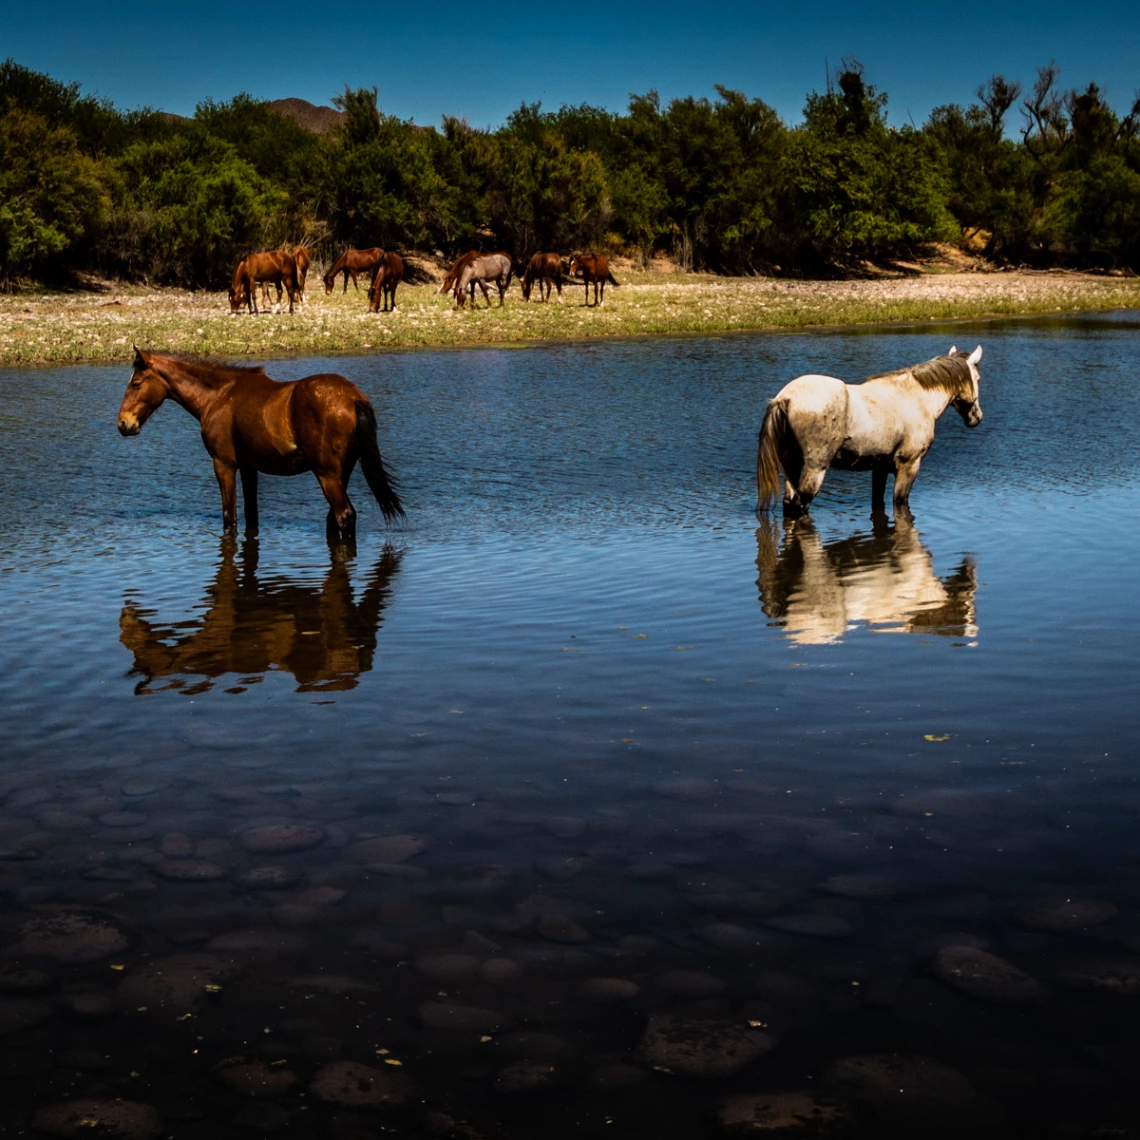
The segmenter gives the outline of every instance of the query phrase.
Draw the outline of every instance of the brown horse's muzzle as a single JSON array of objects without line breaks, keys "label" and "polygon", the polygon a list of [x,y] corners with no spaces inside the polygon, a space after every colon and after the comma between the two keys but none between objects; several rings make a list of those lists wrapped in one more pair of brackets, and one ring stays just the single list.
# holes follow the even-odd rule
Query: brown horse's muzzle
[{"label": "brown horse's muzzle", "polygon": [[125,437],[135,436],[140,433],[143,421],[135,413],[127,412],[120,415],[117,426],[120,434]]}]

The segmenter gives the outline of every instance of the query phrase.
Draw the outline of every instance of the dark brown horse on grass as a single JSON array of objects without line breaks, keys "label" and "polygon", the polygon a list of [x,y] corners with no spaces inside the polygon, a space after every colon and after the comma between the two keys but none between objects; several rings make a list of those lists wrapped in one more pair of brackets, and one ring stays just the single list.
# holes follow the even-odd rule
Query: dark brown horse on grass
[{"label": "dark brown horse on grass", "polygon": [[570,258],[569,273],[571,277],[579,277],[584,280],[586,299],[585,304],[589,306],[590,284],[594,285],[594,306],[604,304],[604,291],[607,281],[616,287],[620,287],[610,270],[607,257],[601,255],[585,254]]},{"label": "dark brown horse on grass", "polygon": [[521,280],[523,299],[529,303],[533,285],[537,281],[539,285],[540,299],[546,303],[553,288],[557,288],[558,302],[562,303],[562,289],[563,269],[561,256],[551,253],[536,252],[531,258]]},{"label": "dark brown horse on grass", "polygon": [[[311,260],[309,252],[305,246],[297,245],[292,249],[291,254],[296,264],[297,270],[297,303],[303,303],[307,273]],[[271,301],[268,281],[262,281],[263,304],[268,307]],[[277,283],[277,304],[280,306],[282,294],[281,283]]]},{"label": "dark brown horse on grass", "polygon": [[118,414],[118,429],[123,436],[137,435],[148,417],[170,396],[200,422],[203,441],[211,457],[221,493],[225,531],[237,530],[236,476],[241,473],[247,530],[257,530],[257,473],[287,476],[313,471],[330,506],[325,527],[330,538],[355,538],[356,513],[346,489],[357,461],[384,515],[389,522],[405,514],[378,447],[375,411],[362,391],[339,374],[320,374],[281,384],[268,377],[261,366],[245,367],[190,361],[135,349],[134,368]]},{"label": "dark brown horse on grass", "polygon": [[386,252],[378,263],[369,291],[369,312],[381,311],[381,303],[383,299],[383,311],[388,311],[390,302],[390,308],[393,312],[396,306],[395,301],[396,291],[403,278],[404,270],[403,259],[396,253]]},{"label": "dark brown horse on grass", "polygon": [[231,313],[237,313],[244,303],[250,313],[258,314],[257,301],[257,287],[259,283],[276,283],[279,308],[282,284],[289,293],[289,313],[294,312],[294,301],[299,289],[297,262],[291,254],[279,250],[247,255],[235,268],[229,292]]},{"label": "dark brown horse on grass", "polygon": [[377,246],[366,250],[349,249],[342,254],[324,276],[324,282],[326,295],[331,293],[335,286],[335,278],[339,273],[344,273],[344,287],[341,294],[347,293],[347,285],[350,276],[356,289],[359,291],[358,274],[373,273],[378,262],[384,257],[384,250]]}]

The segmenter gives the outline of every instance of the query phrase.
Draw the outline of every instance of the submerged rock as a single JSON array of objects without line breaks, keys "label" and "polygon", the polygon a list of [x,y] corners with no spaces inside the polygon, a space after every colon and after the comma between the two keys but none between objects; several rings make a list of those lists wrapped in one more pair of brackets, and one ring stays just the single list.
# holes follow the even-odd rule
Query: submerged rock
[{"label": "submerged rock", "polygon": [[495,1074],[493,1085],[496,1092],[506,1095],[513,1095],[550,1090],[558,1087],[561,1082],[555,1065],[545,1062],[521,1060],[512,1063]]},{"label": "submerged rock", "polygon": [[576,989],[577,996],[586,1001],[597,1004],[619,1003],[632,1000],[639,996],[641,989],[636,983],[625,979],[600,977],[595,977],[582,982]]},{"label": "submerged rock", "polygon": [[227,869],[216,863],[206,860],[181,858],[177,859],[167,859],[151,865],[149,869],[168,881],[183,882],[207,882],[220,880],[229,875]]},{"label": "submerged rock", "polygon": [[1118,908],[1112,903],[1106,900],[1075,897],[1055,896],[1020,907],[1013,914],[1019,924],[1030,930],[1053,933],[1070,932],[1101,924],[1117,916]]},{"label": "submerged rock", "polygon": [[40,1109],[31,1120],[33,1128],[48,1135],[69,1140],[73,1138],[99,1137],[108,1140],[157,1140],[164,1132],[161,1116],[153,1106],[124,1100],[105,1100],[81,1099],[62,1102]]},{"label": "submerged rock", "polygon": [[393,864],[402,863],[425,850],[427,846],[425,839],[412,835],[388,835],[363,840],[352,844],[344,849],[345,857],[354,862],[368,864],[380,863]]},{"label": "submerged rock", "polygon": [[637,1059],[660,1071],[702,1079],[724,1079],[735,1075],[773,1049],[776,1043],[773,1037],[739,1021],[729,1020],[701,1020],[671,1015],[658,1015],[651,1018],[637,1050]]},{"label": "submerged rock", "polygon": [[91,964],[127,949],[134,943],[134,935],[114,915],[97,910],[79,909],[65,909],[36,915],[22,925],[16,951],[20,954],[46,958],[72,965]]},{"label": "submerged rock", "polygon": [[427,1029],[460,1033],[489,1034],[513,1025],[513,1018],[506,1014],[483,1008],[446,1003],[430,1002],[421,1004],[418,1008],[420,1019]]},{"label": "submerged rock", "polygon": [[853,1099],[872,1112],[888,1120],[913,1127],[917,1134],[958,1135],[962,1126],[993,1122],[996,1112],[961,1073],[935,1060],[921,1055],[875,1054],[847,1057],[835,1062],[827,1070],[825,1081],[827,1088]]},{"label": "submerged rock", "polygon": [[244,1056],[225,1059],[213,1068],[215,1078],[240,1095],[257,1098],[272,1099],[285,1094],[297,1081],[297,1074],[289,1069],[272,1065],[261,1059],[248,1060]]},{"label": "submerged rock", "polygon": [[37,1027],[50,1017],[51,1007],[45,1002],[30,998],[5,996],[0,998],[0,1038]]},{"label": "submerged rock", "polygon": [[236,976],[239,971],[232,959],[211,954],[186,954],[167,957],[150,962],[128,973],[119,984],[117,999],[121,1008],[158,1015],[194,1012],[202,1007],[208,994]]},{"label": "submerged rock", "polygon": [[717,1114],[717,1123],[726,1131],[737,1136],[759,1136],[773,1140],[788,1140],[836,1138],[850,1134],[853,1129],[853,1121],[849,1110],[837,1102],[808,1092],[780,1092],[764,1094],[746,1094],[727,1097],[721,1101]]},{"label": "submerged rock", "polygon": [[52,977],[44,972],[12,964],[0,965],[0,993],[15,994],[38,993],[50,988],[53,983]]},{"label": "submerged rock", "polygon": [[293,824],[279,824],[258,826],[246,829],[239,834],[238,841],[242,848],[248,852],[258,854],[284,854],[302,851],[315,847],[325,839],[325,832],[315,827]]},{"label": "submerged rock", "polygon": [[300,873],[283,866],[272,865],[247,869],[234,876],[234,883],[242,888],[252,890],[283,890],[293,888],[300,879]]},{"label": "submerged rock", "polygon": [[1048,995],[1045,987],[1010,962],[984,950],[970,946],[948,946],[939,951],[930,966],[931,973],[946,984],[972,997],[998,1004],[1018,1006],[1040,1005]]},{"label": "submerged rock", "polygon": [[852,931],[852,924],[844,918],[826,914],[808,913],[772,917],[768,919],[766,925],[773,929],[783,932],[802,936],[834,939],[847,937]]},{"label": "submerged rock", "polygon": [[337,1061],[322,1067],[316,1074],[309,1088],[311,1094],[327,1102],[347,1108],[376,1109],[401,1105],[409,1098],[409,1080],[401,1073],[390,1070],[383,1070],[352,1061]]}]

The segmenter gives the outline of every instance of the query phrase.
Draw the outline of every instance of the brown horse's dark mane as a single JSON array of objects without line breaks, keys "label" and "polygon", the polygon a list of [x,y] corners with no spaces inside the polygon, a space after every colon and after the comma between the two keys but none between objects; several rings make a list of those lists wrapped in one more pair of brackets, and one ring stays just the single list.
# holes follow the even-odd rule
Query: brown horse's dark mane
[{"label": "brown horse's dark mane", "polygon": [[207,355],[192,354],[184,355],[175,355],[151,353],[151,359],[177,364],[192,370],[197,381],[212,387],[217,386],[236,374],[264,374],[264,365],[237,364]]},{"label": "brown horse's dark mane", "polygon": [[917,364],[868,377],[867,380],[888,379],[909,374],[921,388],[931,390],[941,390],[954,394],[969,388],[972,378],[971,369],[965,354],[957,354],[953,356],[943,355]]}]

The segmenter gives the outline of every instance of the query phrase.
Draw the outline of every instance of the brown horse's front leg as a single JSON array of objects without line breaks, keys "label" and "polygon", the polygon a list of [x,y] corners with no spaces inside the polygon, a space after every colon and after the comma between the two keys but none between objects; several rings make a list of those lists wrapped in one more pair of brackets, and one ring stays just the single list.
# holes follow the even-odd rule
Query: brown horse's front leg
[{"label": "brown horse's front leg", "polygon": [[237,527],[236,488],[236,468],[215,457],[213,461],[215,472],[222,498],[223,516],[223,529],[228,532],[235,532]]},{"label": "brown horse's front leg", "polygon": [[243,495],[246,531],[251,534],[257,532],[259,523],[258,508],[258,473],[255,467],[240,467],[240,472]]}]

